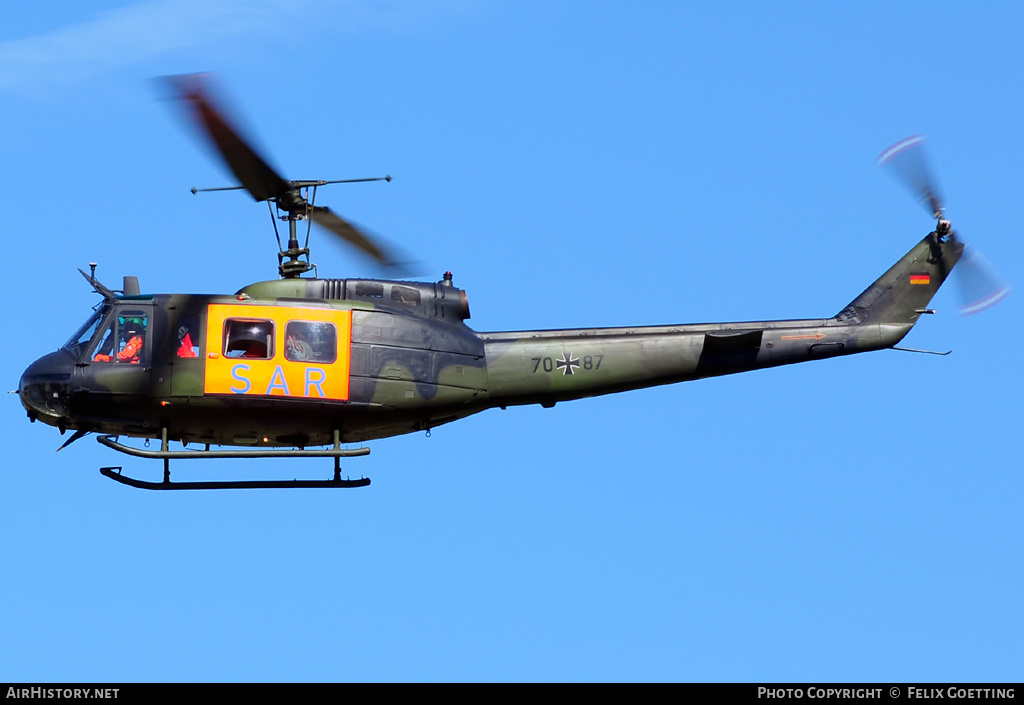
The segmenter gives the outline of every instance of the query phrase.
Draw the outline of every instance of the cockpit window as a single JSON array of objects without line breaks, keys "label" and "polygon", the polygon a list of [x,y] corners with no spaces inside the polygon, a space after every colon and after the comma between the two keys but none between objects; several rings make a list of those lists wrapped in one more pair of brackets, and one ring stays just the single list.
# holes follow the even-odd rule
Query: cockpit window
[{"label": "cockpit window", "polygon": [[80,353],[83,347],[91,341],[99,326],[102,319],[102,312],[95,312],[65,344],[62,348],[70,351],[74,354]]},{"label": "cockpit window", "polygon": [[227,358],[269,359],[273,356],[274,348],[274,323],[270,320],[238,319],[227,319],[224,323],[224,341],[223,354]]},{"label": "cockpit window", "polygon": [[110,318],[102,338],[93,355],[93,362],[114,362],[138,364],[148,352],[146,344],[148,328],[148,318],[145,311],[122,309]]}]

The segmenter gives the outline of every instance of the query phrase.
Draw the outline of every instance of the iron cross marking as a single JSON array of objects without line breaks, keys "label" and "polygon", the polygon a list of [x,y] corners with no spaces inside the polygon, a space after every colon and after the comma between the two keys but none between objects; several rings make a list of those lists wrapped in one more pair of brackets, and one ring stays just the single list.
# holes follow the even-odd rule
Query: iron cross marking
[{"label": "iron cross marking", "polygon": [[568,375],[572,375],[574,372],[573,368],[581,366],[579,360],[571,353],[567,353],[563,352],[561,358],[556,361],[557,367],[562,370],[563,376]]}]

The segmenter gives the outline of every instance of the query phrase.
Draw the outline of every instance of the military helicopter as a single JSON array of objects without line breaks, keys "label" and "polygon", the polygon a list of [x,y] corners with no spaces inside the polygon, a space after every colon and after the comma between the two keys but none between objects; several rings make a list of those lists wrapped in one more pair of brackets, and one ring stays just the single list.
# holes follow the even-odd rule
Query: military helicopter
[{"label": "military helicopter", "polygon": [[[142,294],[136,277],[126,277],[119,292],[79,269],[103,301],[61,348],[34,361],[21,376],[18,392],[30,419],[75,432],[61,448],[93,432],[104,446],[129,455],[163,461],[164,480],[152,483],[125,475],[120,467],[101,467],[104,476],[137,488],[157,490],[256,488],[330,488],[367,486],[369,478],[341,478],[340,459],[369,454],[369,448],[346,445],[431,429],[494,407],[534,404],[549,408],[562,401],[896,347],[923,315],[934,313],[927,305],[965,253],[926,174],[918,137],[902,140],[879,159],[897,168],[936,220],[936,227],[849,304],[830,318],[609,328],[476,332],[466,325],[470,312],[466,292],[456,287],[449,272],[436,282],[309,277],[308,223],[317,224],[381,263],[394,264],[394,255],[376,240],[315,201],[318,188],[335,181],[286,181],[249,145],[215,100],[207,77],[191,74],[166,80],[240,183],[257,202],[267,202],[273,220],[288,223],[287,245],[279,245],[277,279],[250,284],[229,295]],[[171,459],[332,457],[333,479],[180,482],[170,480]],[[984,273],[974,277],[986,290],[970,307],[976,311],[1003,299],[1009,290]],[[298,245],[299,221],[306,221],[306,244]],[[146,439],[146,448],[121,442],[121,437]],[[159,450],[148,448],[150,439],[159,439]]]}]

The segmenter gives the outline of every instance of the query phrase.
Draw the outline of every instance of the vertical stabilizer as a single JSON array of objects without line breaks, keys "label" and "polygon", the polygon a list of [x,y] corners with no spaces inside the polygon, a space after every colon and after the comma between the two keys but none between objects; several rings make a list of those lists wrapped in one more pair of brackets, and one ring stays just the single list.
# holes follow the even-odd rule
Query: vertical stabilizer
[{"label": "vertical stabilizer", "polygon": [[855,314],[860,323],[903,326],[909,330],[916,322],[960,258],[964,247],[948,229],[948,223],[941,221],[938,231],[929,234],[860,295],[841,314]]}]

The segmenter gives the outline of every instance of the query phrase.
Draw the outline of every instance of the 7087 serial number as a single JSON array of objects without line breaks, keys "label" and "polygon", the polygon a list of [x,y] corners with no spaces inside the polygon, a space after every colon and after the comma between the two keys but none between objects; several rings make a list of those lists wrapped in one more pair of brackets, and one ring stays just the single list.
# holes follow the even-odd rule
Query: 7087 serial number
[{"label": "7087 serial number", "polygon": [[567,365],[574,367],[582,367],[583,370],[596,370],[600,368],[604,355],[598,355],[592,356],[588,355],[580,359],[572,358],[568,361],[564,360],[556,360],[550,357],[535,357],[530,359],[535,363],[532,372],[537,373],[541,368],[545,372],[553,372],[558,367],[563,367]]}]

